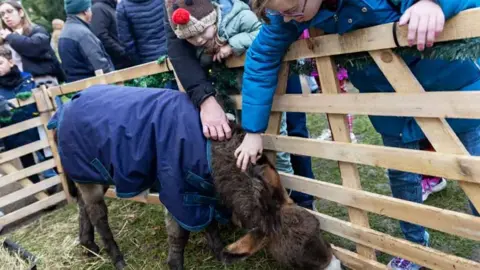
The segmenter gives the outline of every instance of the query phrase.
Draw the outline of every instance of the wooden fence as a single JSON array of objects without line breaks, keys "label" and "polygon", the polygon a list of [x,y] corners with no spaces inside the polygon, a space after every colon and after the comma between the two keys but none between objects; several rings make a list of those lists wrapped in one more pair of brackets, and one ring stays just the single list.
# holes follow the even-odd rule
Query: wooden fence
[{"label": "wooden fence", "polygon": [[[476,241],[480,241],[480,218],[467,214],[401,200],[362,190],[357,164],[367,165],[438,176],[458,181],[468,198],[480,209],[480,157],[471,157],[444,118],[469,118],[480,119],[480,92],[456,92],[426,93],[404,62],[391,49],[396,47],[392,32],[393,23],[360,30],[344,35],[319,35],[311,39],[296,41],[283,60],[287,61],[304,58],[315,58],[320,75],[322,94],[285,95],[288,66],[285,62],[281,70],[268,129],[263,137],[265,148],[274,151],[281,151],[338,161],[343,185],[337,185],[287,174],[281,174],[285,187],[313,195],[346,206],[349,214],[349,221],[344,221],[321,213],[313,213],[320,220],[322,229],[357,243],[356,253],[335,246],[335,252],[345,265],[353,269],[386,269],[386,266],[376,261],[375,250],[407,259],[433,269],[451,270],[468,269],[480,269],[480,263],[451,255],[376,231],[369,227],[368,212],[421,225],[439,231]],[[66,199],[70,199],[69,194],[62,192],[49,197],[40,192],[50,186],[64,181],[61,165],[50,131],[47,140],[40,141],[0,154],[0,168],[9,174],[0,178],[0,186],[19,181],[26,187],[17,193],[0,198],[0,207],[26,196],[36,194],[38,202],[0,218],[0,224],[7,224]],[[360,144],[351,144],[346,117],[347,113],[362,115],[407,116],[414,117],[437,152],[430,152]],[[131,79],[173,70],[168,61],[162,64],[150,63],[106,74],[100,74],[92,78],[48,89],[36,90],[33,98],[24,102],[12,101],[20,105],[36,103],[40,113],[39,117],[0,130],[0,138],[34,127],[45,126],[54,107],[52,101],[56,96],[79,91],[96,84],[118,84]],[[383,72],[397,93],[353,94],[340,95],[333,55],[367,51]],[[277,136],[282,111],[293,112],[327,113],[334,141],[330,142],[284,136]],[[448,21],[437,41],[442,42],[480,36],[480,9],[473,9],[462,13]],[[55,159],[18,171],[7,163],[15,158],[48,146],[52,148]],[[33,185],[25,178],[55,165],[60,173],[59,177]],[[157,194],[146,193],[132,199],[143,203],[160,204]],[[398,27],[396,31],[400,46],[407,46],[406,27]],[[227,63],[229,67],[242,67],[243,57],[230,59]],[[114,189],[107,191],[107,196],[115,197]],[[236,95],[237,104],[241,110],[241,97]]]}]

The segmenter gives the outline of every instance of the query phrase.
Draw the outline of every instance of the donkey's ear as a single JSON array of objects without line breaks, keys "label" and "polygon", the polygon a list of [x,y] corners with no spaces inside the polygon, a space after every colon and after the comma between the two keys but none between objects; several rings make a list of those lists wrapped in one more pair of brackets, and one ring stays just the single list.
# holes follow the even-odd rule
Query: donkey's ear
[{"label": "donkey's ear", "polygon": [[241,238],[235,242],[226,247],[222,253],[223,262],[229,264],[237,261],[246,259],[260,250],[266,246],[268,242],[268,238],[258,229],[254,229]]},{"label": "donkey's ear", "polygon": [[261,170],[261,174],[266,182],[273,190],[273,197],[282,203],[287,202],[285,203],[293,204],[293,202],[284,188],[281,182],[281,178],[273,164],[264,154],[257,162],[260,166]]}]

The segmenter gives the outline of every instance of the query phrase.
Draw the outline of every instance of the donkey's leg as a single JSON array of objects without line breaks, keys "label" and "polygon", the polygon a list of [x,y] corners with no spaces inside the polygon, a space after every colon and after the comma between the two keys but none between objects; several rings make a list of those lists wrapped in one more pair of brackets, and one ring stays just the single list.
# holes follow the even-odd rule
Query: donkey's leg
[{"label": "donkey's leg", "polygon": [[224,246],[224,244],[221,238],[219,229],[218,224],[214,219],[207,227],[206,230],[205,235],[207,242],[208,247],[212,250],[215,255],[217,259],[217,260],[222,261],[222,253]]},{"label": "donkey's leg", "polygon": [[165,220],[168,237],[169,250],[168,254],[167,263],[171,270],[184,270],[184,250],[189,238],[189,232],[181,227],[173,218],[165,207]]},{"label": "donkey's leg", "polygon": [[[83,200],[81,193],[79,192],[77,200],[79,208],[79,234],[80,244],[87,249],[92,252],[97,254],[99,253],[99,249],[98,245],[94,241],[94,228],[87,213],[85,202]],[[90,256],[94,254],[88,252],[87,254]]]},{"label": "donkey's leg", "polygon": [[115,241],[111,230],[108,223],[108,210],[104,200],[104,191],[105,189],[103,185],[87,184],[83,184],[81,185],[77,185],[85,202],[86,210],[92,224],[93,224],[100,235],[104,243],[111,260],[114,262],[116,269],[124,269],[126,266],[124,259]]}]

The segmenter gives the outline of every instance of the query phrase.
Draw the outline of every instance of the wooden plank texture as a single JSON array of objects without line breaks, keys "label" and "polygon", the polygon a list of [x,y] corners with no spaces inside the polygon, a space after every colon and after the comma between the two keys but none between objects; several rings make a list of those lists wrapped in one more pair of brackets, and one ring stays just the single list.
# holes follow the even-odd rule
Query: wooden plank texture
[{"label": "wooden plank texture", "polygon": [[63,169],[57,146],[54,140],[54,136],[53,131],[47,128],[48,123],[52,115],[52,111],[54,107],[53,103],[48,94],[48,90],[44,86],[37,91],[34,91],[33,93],[36,103],[38,110],[41,112],[40,117],[45,131],[47,135],[47,140],[52,152],[53,158],[55,162],[59,175],[66,198],[69,203],[73,202],[72,198],[69,192],[67,181]]},{"label": "wooden plank texture", "polygon": [[337,142],[322,141],[315,139],[309,139],[263,134],[263,140],[265,149],[286,152],[299,155],[304,155],[326,159],[393,169],[448,178],[449,179],[469,182],[478,183],[480,174],[480,157],[467,156],[463,155],[405,149],[372,145],[343,143]]},{"label": "wooden plank texture", "polygon": [[[383,252],[408,259],[435,270],[468,270],[479,269],[480,264],[466,259],[444,253],[434,249],[421,246],[402,239],[399,239],[386,234],[341,220],[317,212],[309,211],[319,219],[322,229],[328,232],[361,244],[372,247]],[[349,264],[354,269],[384,269],[382,265],[366,258],[362,256],[355,256],[354,253],[343,250],[339,248],[334,248],[334,251],[338,258],[348,266]],[[154,204],[161,205],[157,194],[152,193],[148,195],[149,200],[148,204]],[[116,198],[112,188],[107,193],[108,197]],[[369,268],[357,268],[365,265]]]},{"label": "wooden plank texture", "polygon": [[[397,47],[394,41],[392,33],[393,23],[386,24],[362,29],[342,35],[328,35],[312,38],[309,40],[301,40],[294,42],[285,57],[283,61],[291,61],[296,59],[320,57],[374,50],[388,49]],[[156,61],[106,74],[101,77],[95,77],[79,81],[56,87],[49,88],[50,97],[78,91],[99,83],[104,79],[106,83],[111,84],[126,81],[132,79],[169,71],[166,63],[160,64]],[[480,22],[478,18],[480,15],[480,9],[472,9],[463,12],[447,21],[444,30],[437,39],[437,42],[442,42],[480,36]],[[245,57],[244,55],[239,57],[231,57],[226,62],[227,66],[233,68],[243,66]],[[407,40],[406,27],[397,27],[397,33],[398,39],[401,46],[408,46]],[[33,99],[29,101],[28,105],[34,103]]]},{"label": "wooden plank texture", "polygon": [[0,138],[5,138],[5,137],[13,135],[42,125],[41,120],[39,117],[34,117],[36,118],[29,119],[25,121],[20,122],[16,124],[5,127],[0,129]]},{"label": "wooden plank texture", "polygon": [[[401,57],[395,54],[390,50],[378,50],[369,52],[396,92],[403,93],[421,93],[425,91],[420,83],[415,77]],[[446,153],[469,155],[467,150],[444,118],[435,119],[421,118],[417,117],[415,119],[436,151]],[[478,210],[480,208],[480,185],[478,184],[459,182],[460,186]]]},{"label": "wooden plank texture", "polygon": [[[0,164],[0,170],[1,170],[8,175],[11,174],[13,174],[19,171],[17,168],[10,163],[2,163],[4,164]],[[24,178],[17,181],[23,188],[28,187],[32,185],[33,185],[33,183],[30,179],[26,178]],[[36,194],[35,193],[35,198],[39,200],[41,200],[46,198],[49,196],[44,192],[40,192]]]},{"label": "wooden plank texture", "polygon": [[[304,95],[288,94],[281,96],[275,96],[272,106],[272,111],[277,112],[282,111],[293,112],[321,113],[367,115],[392,116],[421,117],[432,118],[455,118],[480,119],[480,92],[476,91],[450,91],[446,92],[401,93],[350,93],[347,95],[325,94],[316,94]],[[241,109],[242,99],[240,95],[231,96],[235,100],[237,109]]]},{"label": "wooden plank texture", "polygon": [[[143,193],[138,196],[131,198],[123,198],[123,199],[131,201],[133,201],[150,204],[161,205],[162,203],[160,202],[158,193],[153,193],[143,194]],[[104,197],[113,198],[118,198],[116,195],[115,191],[113,188],[109,188],[106,193]]]},{"label": "wooden plank texture", "polygon": [[111,84],[125,81],[145,76],[161,73],[168,71],[166,63],[158,64],[156,60],[152,62],[140,65],[117,71],[112,72],[99,76],[94,77],[55,87],[52,87],[48,89],[51,97],[79,91],[89,87],[93,85],[100,84]]},{"label": "wooden plank texture", "polygon": [[[321,87],[322,93],[329,94],[340,94],[340,88],[336,73],[336,68],[332,58],[330,57],[320,57],[315,59],[319,73]],[[327,116],[332,134],[332,139],[336,141],[350,143],[351,141],[349,129],[346,115],[342,114],[327,114]],[[357,165],[353,163],[343,162],[339,161],[338,163],[342,180],[343,186],[358,189],[362,189]],[[352,207],[348,208],[349,217],[352,223],[357,224],[366,228],[369,228],[369,221],[367,213],[359,209]],[[361,255],[369,259],[375,260],[376,258],[375,250],[365,245],[357,244],[357,252]]]},{"label": "wooden plank texture", "polygon": [[358,208],[366,211],[417,224],[443,232],[478,241],[480,241],[480,217],[476,217],[471,215],[410,202],[391,197],[345,187],[325,182],[288,174],[280,173],[283,184],[285,188],[291,189],[344,205]]},{"label": "wooden plank texture", "polygon": [[24,188],[14,192],[2,197],[0,197],[0,208],[4,207],[18,201],[30,196],[36,194],[60,183],[60,178],[57,176],[47,179],[43,180],[37,183]]},{"label": "wooden plank texture", "polygon": [[65,194],[66,193],[60,192],[27,206],[6,215],[0,218],[0,225],[4,226],[26,217],[31,215],[37,212],[59,203],[66,199]]},{"label": "wooden plank texture", "polygon": [[415,244],[406,240],[396,238],[386,234],[326,215],[308,210],[319,219],[321,226],[323,230],[350,240],[373,248],[392,255],[404,258],[434,270],[467,270],[480,269],[480,263],[469,260],[459,257],[447,254],[441,251]]},{"label": "wooden plank texture", "polygon": [[0,164],[5,163],[14,159],[18,158],[27,154],[32,153],[39,150],[49,146],[48,141],[49,140],[42,140],[40,141],[36,141],[32,143],[4,152],[0,153]]},{"label": "wooden plank texture", "polygon": [[33,98],[34,97],[31,97],[25,100],[22,100],[14,98],[9,100],[9,102],[13,104],[16,108],[21,107],[28,105],[36,103],[35,102]]},{"label": "wooden plank texture", "polygon": [[52,159],[50,159],[34,165],[24,169],[16,171],[12,173],[0,177],[0,188],[1,188],[25,178],[32,176],[32,175],[40,173],[44,171],[55,167],[55,161]]},{"label": "wooden plank texture", "polygon": [[[297,59],[329,56],[375,50],[397,48],[393,36],[393,23],[380,25],[361,29],[341,35],[333,34],[295,41],[292,45],[285,56],[283,61],[291,61]],[[435,39],[437,43],[480,36],[480,22],[478,19],[480,16],[480,8],[465,10],[445,23],[444,31]],[[397,35],[400,46],[408,46],[407,35],[407,26],[397,27]],[[229,58],[226,65],[232,68],[243,66],[245,57],[244,56],[233,58]]]},{"label": "wooden plank texture", "polygon": [[342,263],[350,269],[355,270],[388,270],[387,266],[376,261],[367,259],[355,253],[345,249],[332,245],[332,248],[335,255]]},{"label": "wooden plank texture", "polygon": [[[287,88],[289,68],[288,64],[282,64],[281,68],[279,72],[278,82],[276,90],[275,95],[282,95],[286,94]],[[279,135],[280,129],[282,114],[281,112],[272,112],[270,115],[268,126],[265,132],[267,134],[272,134]],[[276,152],[267,151],[266,154],[274,164],[276,160]]]}]

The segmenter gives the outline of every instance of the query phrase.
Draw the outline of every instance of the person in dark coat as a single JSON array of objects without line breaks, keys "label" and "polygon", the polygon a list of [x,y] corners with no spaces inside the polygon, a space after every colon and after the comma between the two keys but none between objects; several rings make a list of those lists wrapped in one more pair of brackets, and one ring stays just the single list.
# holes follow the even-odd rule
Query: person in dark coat
[{"label": "person in dark coat", "polygon": [[133,64],[123,45],[120,41],[118,37],[116,13],[117,0],[93,0],[91,28],[93,33],[100,39],[111,59],[116,69],[121,69],[129,67]]},{"label": "person in dark coat", "polygon": [[91,0],[65,0],[65,10],[67,14],[67,19],[59,40],[59,53],[62,60],[62,65],[67,76],[67,82],[71,82],[88,78],[95,76],[95,70],[102,70],[105,74],[114,70],[113,64],[102,43],[92,32],[89,24],[92,15],[91,8]]},{"label": "person in dark coat", "polygon": [[129,55],[135,55],[139,64],[145,63],[157,60],[159,57],[167,54],[166,44],[165,27],[163,22],[164,12],[164,0],[122,0],[117,7],[117,15],[118,31],[119,37]]},{"label": "person in dark coat", "polygon": [[51,36],[43,27],[33,24],[22,6],[16,1],[4,1],[0,6],[0,12],[2,28],[0,35],[3,41],[13,53],[13,61],[21,71],[27,72],[31,74],[37,86],[41,84],[52,85],[57,85],[65,80],[65,76],[62,70],[59,62],[54,51],[50,45]]},{"label": "person in dark coat", "polygon": [[[18,94],[30,93],[35,88],[35,84],[30,73],[20,71],[18,67],[14,64],[12,57],[12,52],[5,46],[0,46],[0,128],[4,128],[27,120],[39,115],[35,104],[28,105],[12,110],[11,106],[7,100],[16,98]],[[4,151],[8,151],[25,145],[40,140],[39,134],[37,128],[32,128],[22,132],[5,137],[0,140]],[[21,164],[25,168],[35,165],[33,153],[31,153],[20,157]],[[56,172],[51,168],[41,173],[45,179],[56,176]],[[35,154],[40,162],[45,161],[46,158],[42,150],[38,150]],[[37,183],[41,179],[35,174],[29,177],[32,182]]]}]

